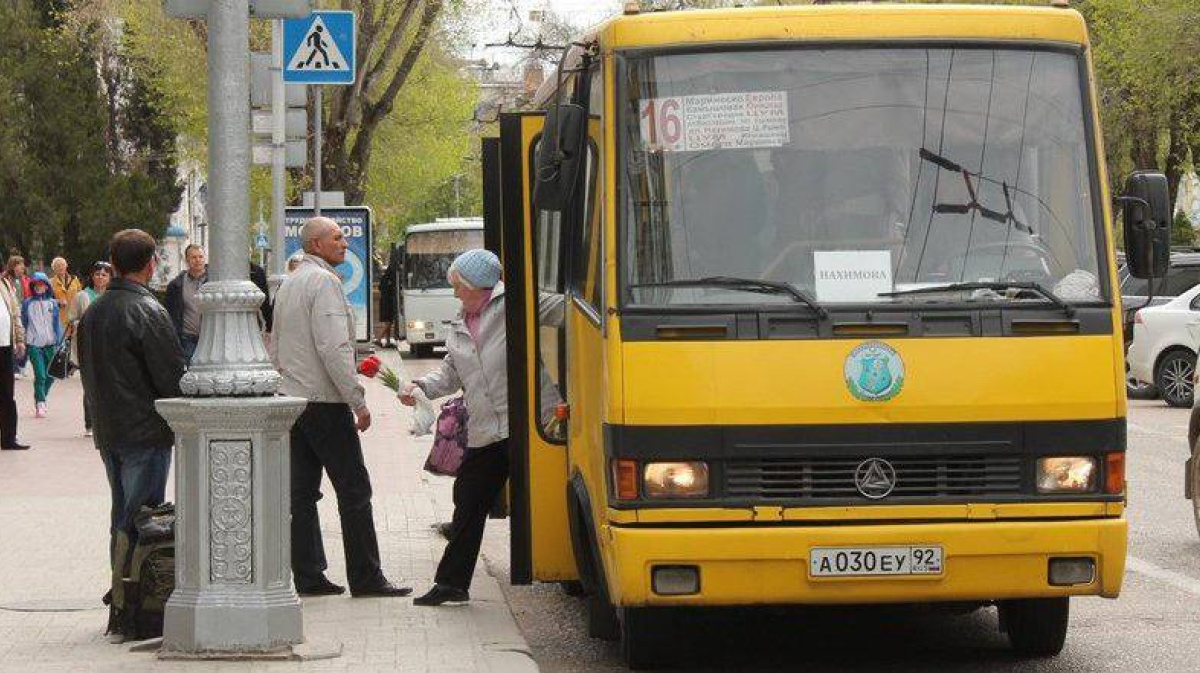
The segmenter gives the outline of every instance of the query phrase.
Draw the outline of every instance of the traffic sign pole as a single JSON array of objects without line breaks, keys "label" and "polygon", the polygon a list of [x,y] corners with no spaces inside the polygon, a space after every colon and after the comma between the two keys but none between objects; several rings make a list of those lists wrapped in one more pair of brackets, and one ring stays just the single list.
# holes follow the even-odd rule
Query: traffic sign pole
[{"label": "traffic sign pole", "polygon": [[315,11],[308,18],[289,20],[284,25],[284,76],[288,82],[305,83],[315,86],[314,137],[314,215],[321,216],[321,197],[323,189],[323,109],[322,84],[352,85],[357,77],[355,13],[343,10]]},{"label": "traffic sign pole", "polygon": [[286,261],[283,255],[285,240],[286,174],[286,89],[283,77],[283,70],[285,66],[283,52],[283,20],[274,20],[272,25],[272,112],[274,120],[273,139],[274,148],[272,159],[272,232],[274,259],[272,266],[273,275],[277,277],[278,282],[271,285],[276,289],[286,271]]},{"label": "traffic sign pole", "polygon": [[321,217],[321,202],[323,165],[322,161],[323,131],[322,133],[323,113],[322,86],[318,84],[314,86],[315,92],[315,136],[314,140],[315,152],[314,179],[314,212],[317,217]]}]

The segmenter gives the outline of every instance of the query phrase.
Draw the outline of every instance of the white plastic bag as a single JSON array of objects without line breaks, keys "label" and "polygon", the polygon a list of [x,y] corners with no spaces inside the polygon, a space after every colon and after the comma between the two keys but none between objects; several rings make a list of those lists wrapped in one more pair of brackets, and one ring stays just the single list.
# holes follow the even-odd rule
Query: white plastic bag
[{"label": "white plastic bag", "polygon": [[437,418],[437,412],[431,402],[420,387],[416,387],[412,393],[416,403],[413,412],[409,431],[411,435],[419,437],[431,434],[433,425]]}]

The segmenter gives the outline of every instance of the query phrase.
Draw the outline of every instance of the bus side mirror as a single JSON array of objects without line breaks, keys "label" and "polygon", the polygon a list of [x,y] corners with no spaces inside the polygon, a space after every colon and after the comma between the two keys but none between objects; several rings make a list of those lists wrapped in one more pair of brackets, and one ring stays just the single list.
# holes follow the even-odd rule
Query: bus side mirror
[{"label": "bus side mirror", "polygon": [[563,103],[551,107],[547,112],[543,132],[536,151],[533,196],[534,205],[538,210],[563,211],[572,194],[581,168],[587,129],[587,112],[581,105],[570,103]]},{"label": "bus side mirror", "polygon": [[1125,194],[1117,199],[1123,206],[1123,223],[1126,259],[1129,272],[1135,278],[1159,278],[1166,275],[1169,263],[1171,217],[1167,178],[1160,172],[1138,171],[1127,177],[1125,188]]}]

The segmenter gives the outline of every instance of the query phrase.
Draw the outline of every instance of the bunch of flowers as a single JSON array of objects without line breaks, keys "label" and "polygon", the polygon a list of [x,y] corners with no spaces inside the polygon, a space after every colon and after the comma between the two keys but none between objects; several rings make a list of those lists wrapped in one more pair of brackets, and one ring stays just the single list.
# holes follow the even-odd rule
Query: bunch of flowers
[{"label": "bunch of flowers", "polygon": [[359,363],[358,372],[368,378],[374,378],[378,377],[381,383],[390,389],[395,392],[399,392],[401,383],[399,375],[389,367],[383,364],[382,360],[375,355],[371,355]]}]

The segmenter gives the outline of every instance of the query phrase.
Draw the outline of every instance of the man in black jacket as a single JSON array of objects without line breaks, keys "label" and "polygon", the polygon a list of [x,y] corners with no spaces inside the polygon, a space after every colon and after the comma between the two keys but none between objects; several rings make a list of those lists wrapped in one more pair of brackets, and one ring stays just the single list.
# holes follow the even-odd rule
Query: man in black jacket
[{"label": "man in black jacket", "polygon": [[131,228],[115,234],[110,245],[110,258],[116,274],[108,289],[88,309],[78,327],[77,334],[85,404],[93,418],[95,443],[105,465],[112,497],[111,526],[114,542],[119,531],[129,536],[131,549],[136,540],[134,516],[143,505],[154,506],[163,503],[175,436],[166,421],[156,412],[155,400],[181,396],[179,382],[185,371],[183,354],[169,315],[146,286],[154,274],[156,243],[148,233]]},{"label": "man in black jacket", "polygon": [[184,255],[187,268],[180,272],[168,285],[166,289],[164,302],[183,350],[185,361],[190,362],[198,345],[201,315],[197,297],[199,290],[207,281],[207,259],[205,251],[200,245],[190,244],[185,249]]}]

